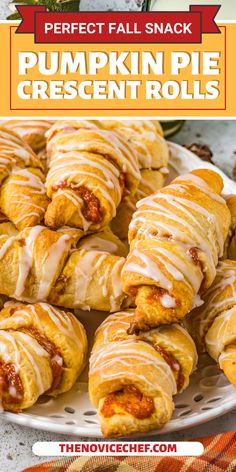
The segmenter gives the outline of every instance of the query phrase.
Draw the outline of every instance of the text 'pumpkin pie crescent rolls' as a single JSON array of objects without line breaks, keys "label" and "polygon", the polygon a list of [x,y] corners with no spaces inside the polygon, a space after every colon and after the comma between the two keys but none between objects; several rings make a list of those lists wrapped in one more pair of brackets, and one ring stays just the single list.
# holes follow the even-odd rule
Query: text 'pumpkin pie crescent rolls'
[{"label": "text 'pumpkin pie crescent rolls'", "polygon": [[186,325],[198,343],[218,364],[232,384],[236,387],[236,261],[224,260],[219,263],[217,268],[216,277],[212,285],[203,296],[204,305],[192,311],[186,318]]},{"label": "text 'pumpkin pie crescent rolls'", "polygon": [[60,127],[60,123],[54,126],[48,135],[49,143],[49,170],[46,181],[47,195],[52,200],[47,209],[45,221],[48,226],[54,229],[65,225],[80,228],[86,231],[90,230],[97,231],[107,225],[116,214],[116,209],[126,194],[135,195],[140,179],[140,174],[137,157],[134,149],[119,136],[110,131],[100,129],[90,122],[82,122],[76,127],[76,123],[66,122],[66,127]]},{"label": "text 'pumpkin pie crescent rolls'", "polygon": [[166,325],[137,336],[127,334],[128,327],[134,321],[134,310],[128,310],[108,317],[97,330],[90,360],[89,385],[90,398],[93,405],[97,408],[103,434],[106,437],[123,436],[136,433],[142,433],[161,428],[167,422],[171,419],[174,406],[172,399],[173,395],[182,391],[188,386],[190,373],[196,368],[197,356],[195,345],[192,339],[184,328],[178,324]]},{"label": "text 'pumpkin pie crescent rolls'", "polygon": [[81,239],[77,242],[79,238],[78,231],[65,228],[57,232],[42,226],[36,226],[24,230],[16,235],[10,236],[4,233],[0,237],[0,293],[19,300],[35,303],[41,301],[46,301],[52,304],[68,308],[79,308],[87,310],[91,309],[105,311],[116,311],[127,304],[128,296],[122,291],[121,272],[125,262],[126,249],[123,243],[107,229],[101,233]]},{"label": "text 'pumpkin pie crescent rolls'", "polygon": [[137,209],[130,224],[129,237],[131,249],[122,273],[124,291],[135,298],[136,307],[134,323],[130,329],[131,333],[137,330],[146,330],[164,323],[169,323],[177,321],[185,316],[198,302],[198,295],[203,293],[212,283],[215,277],[218,260],[223,254],[224,243],[229,230],[230,220],[230,213],[225,201],[221,195],[223,184],[221,177],[215,171],[204,169],[198,169],[184,176],[180,176],[169,185],[153,195],[140,201],[137,205]]},{"label": "text 'pumpkin pie crescent rolls'", "polygon": [[42,166],[39,160],[27,143],[26,143],[18,136],[13,132],[5,128],[0,128],[0,212],[13,222],[19,231],[27,227],[34,226],[42,222],[48,204],[48,200],[44,183],[44,176],[42,172]]},{"label": "text 'pumpkin pie crescent rolls'", "polygon": [[0,398],[3,409],[8,411],[19,412],[35,404],[39,397],[44,394],[55,396],[70,390],[85,366],[87,357],[87,338],[84,328],[74,315],[57,309],[47,304],[24,305],[20,303],[8,302],[0,313]]}]

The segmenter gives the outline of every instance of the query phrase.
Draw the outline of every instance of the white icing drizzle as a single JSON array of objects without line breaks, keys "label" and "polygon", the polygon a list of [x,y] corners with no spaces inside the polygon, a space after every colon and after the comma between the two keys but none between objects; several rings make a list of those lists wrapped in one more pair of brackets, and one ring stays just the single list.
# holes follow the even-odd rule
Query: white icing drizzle
[{"label": "white icing drizzle", "polygon": [[13,334],[5,331],[0,330],[0,340],[2,337],[2,340],[6,339],[7,343],[1,342],[0,343],[0,355],[3,362],[7,364],[10,363],[14,364],[15,369],[17,373],[19,372],[21,363],[20,354],[17,345],[16,340]]},{"label": "white icing drizzle", "polygon": [[[81,348],[84,335],[80,322],[73,316],[73,324],[72,319],[66,312],[59,310],[52,306],[45,303],[41,303],[39,304],[48,315],[55,325],[55,328],[61,332],[65,336],[74,341],[78,348],[82,349]],[[73,325],[76,325],[76,330]]]},{"label": "white icing drizzle", "polygon": [[[170,194],[165,194],[160,191],[158,195],[147,197],[145,205],[148,205],[152,221],[153,213],[158,217],[155,225],[158,230],[159,222],[158,216],[165,217],[167,221],[164,222],[166,230],[171,234],[172,240],[179,236],[184,242],[188,237],[186,231],[191,235],[191,239],[196,239],[197,244],[207,256],[212,271],[217,263],[217,254],[213,252],[212,241],[211,234],[203,234],[202,227],[198,221],[198,217],[188,211],[184,205],[189,205],[189,208],[192,208],[199,213],[204,214],[204,208],[201,212],[202,207],[194,203],[192,200],[184,199],[178,196],[174,196]],[[221,256],[223,252],[223,239],[222,235],[218,241],[218,246],[220,249]],[[137,212],[137,219],[140,215],[145,217],[148,213],[145,208]],[[138,222],[138,218],[136,221],[136,212],[130,228],[135,228]],[[170,207],[166,207],[162,205],[160,199],[167,201],[170,205]],[[182,230],[182,238],[181,235],[180,230],[176,224],[176,222],[183,226],[184,230]],[[174,208],[176,208],[183,213],[182,217],[177,215]],[[137,203],[137,208],[141,207],[142,201]],[[208,227],[210,227],[210,223],[208,219],[206,223]],[[215,217],[212,215],[207,212],[207,216]],[[184,218],[185,214],[189,219]],[[146,217],[146,225],[147,227],[147,216]],[[169,224],[168,219],[170,219],[170,226]],[[172,184],[169,188],[173,188]],[[158,198],[158,202],[154,200]],[[163,224],[161,220],[160,226]],[[219,229],[216,233],[219,234]]]},{"label": "white icing drizzle", "polygon": [[[70,128],[64,133],[68,137],[67,141],[63,138],[61,132],[54,137],[49,171],[47,176],[46,183],[48,194],[53,199],[57,196],[63,193],[78,209],[78,213],[81,218],[84,230],[87,230],[91,223],[87,226],[82,216],[83,199],[76,195],[76,189],[84,185],[91,191],[95,191],[95,195],[103,202],[110,206],[111,220],[116,214],[116,209],[121,201],[123,190],[123,186],[120,184],[119,179],[121,172],[126,173],[126,180],[128,184],[133,186],[136,180],[137,184],[140,179],[140,174],[135,153],[132,148],[114,133],[104,130],[95,127],[93,130],[88,129],[77,129],[72,125],[72,129]],[[75,186],[70,192],[64,193],[68,189],[63,188],[53,191],[53,187],[59,186],[65,182],[69,185]]]},{"label": "white icing drizzle", "polygon": [[81,252],[81,256],[80,261],[76,269],[76,284],[75,303],[76,307],[81,307],[83,310],[83,307],[87,298],[87,294],[89,285],[95,273],[100,267],[107,257],[107,253],[102,253],[98,251],[86,251],[82,249]]},{"label": "white icing drizzle", "polygon": [[161,297],[160,298],[161,305],[165,308],[175,308],[176,306],[176,302],[175,298],[167,294],[166,294]]},{"label": "white icing drizzle", "polygon": [[[112,120],[112,126],[110,126],[108,121],[102,122],[102,124],[109,129],[113,130],[120,136],[134,146],[137,156],[139,163],[140,168],[151,168],[155,162],[155,154],[156,150],[155,147],[157,142],[163,139],[155,126],[151,120],[138,120],[140,121],[132,120],[127,120],[123,121],[119,120]],[[163,159],[160,160],[163,162]]]},{"label": "white icing drizzle", "polygon": [[[155,281],[162,287],[170,291],[172,286],[168,282],[168,277],[165,277],[163,268],[170,274],[170,280],[182,280],[193,288],[193,297],[198,294],[205,272],[207,272],[206,280],[208,285],[216,272],[215,267],[219,258],[223,253],[224,239],[218,219],[219,208],[214,212],[214,206],[211,212],[193,199],[191,187],[196,186],[199,190],[218,203],[227,205],[222,197],[214,193],[204,180],[193,174],[189,174],[176,180],[165,189],[138,202],[136,211],[130,225],[130,238],[133,243],[133,248],[126,262],[123,272],[135,272]],[[196,247],[203,264],[203,269],[196,266],[190,251],[192,247]],[[145,238],[153,239],[154,244],[150,243],[149,251],[152,255],[143,255],[144,250],[140,242]],[[174,242],[176,248],[179,252],[178,256],[168,249],[169,240],[171,246]],[[201,218],[205,218],[205,225],[201,225]],[[160,241],[166,242],[166,247]],[[197,302],[195,297],[193,303]],[[200,198],[196,195],[196,200]],[[206,226],[207,230],[202,230]]]},{"label": "white icing drizzle", "polygon": [[49,294],[56,275],[62,259],[69,251],[71,246],[71,237],[67,234],[63,235],[52,245],[50,247],[44,255],[42,262],[42,270],[41,279],[39,283],[38,290],[35,301],[41,301],[46,300]]},{"label": "white icing drizzle", "polygon": [[[172,283],[163,273],[156,262],[154,262],[152,258],[146,254],[143,253],[137,246],[131,253],[122,271],[122,277],[125,272],[132,272],[140,274],[154,281],[159,283],[161,287],[169,291],[172,289]],[[137,262],[134,262],[134,256],[137,260]]]},{"label": "white icing drizzle", "polygon": [[[87,309],[89,304],[87,299],[89,286],[95,275],[101,273],[101,267],[104,262],[105,273],[101,275],[98,281],[98,285],[102,287],[102,292],[104,297],[108,296],[110,286],[111,291],[110,300],[111,309],[112,311],[120,308],[120,299],[123,293],[121,283],[121,270],[124,264],[125,260],[123,257],[117,257],[117,260],[114,259],[114,264],[111,271],[111,263],[108,262],[110,257],[113,257],[108,253],[95,250],[86,251],[85,249],[80,249],[80,260],[77,266],[76,273],[75,306],[78,308]],[[107,269],[105,263],[106,259],[108,264]]]},{"label": "white icing drizzle", "polygon": [[118,245],[113,242],[115,241],[110,241],[107,239],[94,235],[93,235],[82,239],[79,244],[78,247],[79,249],[90,250],[94,250],[103,252],[107,252],[111,254],[116,254],[118,250]]},{"label": "white icing drizzle", "polygon": [[46,193],[44,184],[38,175],[32,172],[27,169],[16,169],[12,171],[12,175],[17,175],[17,177],[22,177],[25,179],[14,179],[14,181],[12,181],[12,185],[26,186],[32,188],[34,193],[37,194],[44,194]]},{"label": "white icing drizzle", "polygon": [[[205,339],[207,350],[212,357],[217,361],[220,355],[224,349],[230,342],[235,341],[235,333],[230,330],[229,332],[229,325],[232,324],[232,318],[235,318],[235,314],[236,310],[235,306],[229,310],[224,311],[220,314],[217,317],[213,324],[215,327],[215,323],[217,323],[217,328],[216,335],[212,338],[211,330],[206,334]],[[222,356],[221,359],[222,362]]]},{"label": "white icing drizzle", "polygon": [[0,168],[3,172],[7,172],[7,174],[19,163],[23,164],[26,166],[31,166],[36,159],[36,157],[30,147],[19,138],[16,136],[11,134],[7,129],[1,128],[0,131],[0,147],[1,151],[0,162]]},{"label": "white icing drizzle", "polygon": [[[126,258],[120,257],[115,263],[109,275],[111,282],[112,290],[112,294],[110,297],[110,312],[114,312],[120,309],[120,300],[122,296],[123,292],[122,287],[122,279],[121,275],[123,267],[124,267],[125,259]],[[105,279],[108,280],[110,279]]]},{"label": "white icing drizzle", "polygon": [[14,131],[15,132],[23,138],[27,138],[27,136],[32,135],[39,135],[43,137],[48,129],[50,128],[53,122],[52,121],[44,120],[18,120],[20,121],[12,120],[8,121],[8,120],[4,122],[3,121],[3,126]]},{"label": "white icing drizzle", "polygon": [[[11,246],[13,242],[14,242],[16,238],[15,236],[10,236],[12,237],[7,238],[7,240],[5,241],[0,249],[0,261],[4,257],[7,251]],[[6,237],[6,235],[2,235],[1,237]]]},{"label": "white icing drizzle", "polygon": [[67,190],[60,190],[55,194],[53,196],[53,200],[60,197],[62,195],[72,202],[77,209],[77,211],[82,223],[82,227],[85,233],[88,230],[92,223],[86,220],[82,213],[83,201],[76,193],[69,189]]},{"label": "white icing drizzle", "polygon": [[34,245],[35,241],[38,236],[45,228],[41,226],[35,226],[29,230],[28,236],[25,239],[25,244],[21,247],[19,263],[19,269],[18,278],[16,283],[15,292],[12,296],[15,298],[20,298],[24,291],[27,278],[32,267],[33,259],[33,253]]},{"label": "white icing drizzle", "polygon": [[[110,343],[105,345],[97,346],[91,354],[90,363],[90,376],[98,372],[99,373],[101,380],[113,379],[114,381],[120,378],[127,378],[132,377],[132,383],[137,381],[147,385],[153,389],[160,390],[159,379],[160,374],[164,379],[166,386],[171,394],[176,393],[176,382],[169,366],[157,353],[153,347],[142,341],[126,340],[118,343]],[[153,384],[149,381],[148,376],[145,376],[140,373],[140,367],[148,370],[152,369],[155,373],[155,377],[153,374]]]},{"label": "white icing drizzle", "polygon": [[[48,358],[50,361],[50,356],[39,344],[33,337],[21,332],[17,332],[18,342],[20,347],[27,357],[31,364],[33,368],[34,373],[37,384],[37,389],[40,397],[45,391],[44,372],[41,372],[37,362],[37,357],[39,356]],[[34,351],[36,355],[36,359],[34,359],[33,353],[30,352],[29,346]],[[18,340],[21,339],[22,341]]]},{"label": "white icing drizzle", "polygon": [[[213,323],[215,319],[222,315],[222,318],[227,317],[224,311],[228,308],[227,312],[230,317],[231,307],[235,307],[236,295],[236,263],[229,261],[221,261],[218,265],[216,272],[216,277],[212,285],[208,290],[203,298],[204,304],[203,306],[194,310],[189,316],[190,329],[192,330],[193,334],[197,335],[200,341],[203,342],[207,333],[209,326]],[[215,345],[219,340],[214,339]],[[224,293],[227,290],[227,299]]]}]

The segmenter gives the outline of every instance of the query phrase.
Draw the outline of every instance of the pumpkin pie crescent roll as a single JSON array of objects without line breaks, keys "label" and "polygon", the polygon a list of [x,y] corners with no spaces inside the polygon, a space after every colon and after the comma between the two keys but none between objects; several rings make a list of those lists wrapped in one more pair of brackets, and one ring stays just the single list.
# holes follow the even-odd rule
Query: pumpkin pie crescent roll
[{"label": "pumpkin pie crescent roll", "polygon": [[78,235],[65,228],[61,231],[56,232],[42,226],[36,226],[24,230],[15,235],[1,234],[0,239],[0,293],[19,300],[34,303],[43,301],[56,305],[72,309],[79,308],[87,310],[91,309],[105,311],[116,311],[128,303],[128,296],[122,291],[121,274],[125,261],[126,248],[109,230],[82,239],[77,242]]},{"label": "pumpkin pie crescent roll", "polygon": [[8,302],[0,313],[0,396],[3,409],[14,412],[19,412],[33,405],[42,394],[54,396],[67,391],[72,387],[85,366],[87,355],[87,338],[84,328],[74,315],[65,312],[43,303],[32,305],[25,305],[21,303]]},{"label": "pumpkin pie crescent roll", "polygon": [[89,385],[90,396],[92,403],[98,410],[102,432],[105,437],[124,436],[136,433],[142,433],[161,428],[164,424],[170,420],[174,407],[172,399],[173,395],[183,390],[189,384],[189,377],[196,365],[197,359],[196,349],[193,341],[185,329],[179,325],[162,326],[157,329],[135,336],[128,336],[127,330],[134,318],[134,310],[127,310],[108,317],[97,330],[90,360]]},{"label": "pumpkin pie crescent roll", "polygon": [[212,285],[202,297],[204,304],[190,313],[186,319],[187,327],[198,343],[218,364],[232,384],[236,387],[236,261],[224,260],[219,263],[217,268],[216,277]]},{"label": "pumpkin pie crescent roll", "polygon": [[134,195],[139,184],[140,174],[137,158],[133,147],[119,137],[114,133],[105,130],[84,128],[77,129],[70,132],[60,133],[54,137],[50,155],[49,170],[46,181],[47,194],[51,201],[46,212],[45,221],[48,226],[55,229],[65,225],[92,231],[98,231],[107,225],[116,214],[116,209],[126,194]]},{"label": "pumpkin pie crescent roll", "polygon": [[49,201],[46,195],[46,191],[44,183],[44,176],[42,172],[42,165],[37,157],[27,143],[24,142],[21,138],[11,131],[5,128],[0,128],[0,212],[14,223],[18,230],[24,229],[25,227],[34,226],[42,222]]},{"label": "pumpkin pie crescent roll", "polygon": [[225,201],[221,195],[223,184],[221,177],[215,171],[204,169],[198,169],[184,176],[180,176],[169,185],[155,194],[140,201],[137,205],[137,209],[130,224],[129,237],[131,249],[122,273],[124,291],[134,297],[137,306],[135,320],[130,332],[137,330],[147,330],[160,324],[174,322],[184,317],[198,302],[198,296],[210,287],[215,277],[218,260],[223,254],[224,243],[228,234],[230,222],[230,213]]}]

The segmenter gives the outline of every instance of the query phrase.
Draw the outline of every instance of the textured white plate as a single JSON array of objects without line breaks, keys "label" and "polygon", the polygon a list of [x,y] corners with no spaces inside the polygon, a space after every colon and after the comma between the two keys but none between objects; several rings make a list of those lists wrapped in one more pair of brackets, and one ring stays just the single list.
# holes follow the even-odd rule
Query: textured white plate
[{"label": "textured white plate", "polygon": [[[201,355],[197,371],[192,375],[189,387],[184,393],[175,397],[175,409],[172,420],[161,430],[149,433],[149,436],[163,433],[172,432],[194,426],[208,421],[236,408],[236,389],[229,383],[213,361],[206,355]],[[48,397],[42,397],[38,403],[33,407],[21,414],[1,413],[6,420],[22,425],[47,431],[75,435],[82,437],[101,437],[98,418],[96,411],[90,404],[87,388],[87,373],[85,372],[80,380],[69,393],[62,395],[56,399]],[[198,167],[212,168],[218,171],[224,179],[224,194],[236,194],[236,184],[212,165],[204,162],[187,150],[178,145],[170,143],[171,156],[170,171],[170,180],[179,174],[188,172]],[[78,316],[85,326],[91,344],[94,331],[107,315],[97,312],[78,312]]]}]

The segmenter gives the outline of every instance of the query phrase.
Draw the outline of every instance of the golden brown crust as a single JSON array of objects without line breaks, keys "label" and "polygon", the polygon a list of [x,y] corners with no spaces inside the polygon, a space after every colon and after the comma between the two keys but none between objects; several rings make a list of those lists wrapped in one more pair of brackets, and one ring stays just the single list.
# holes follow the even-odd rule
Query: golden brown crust
[{"label": "golden brown crust", "polygon": [[67,391],[72,387],[85,365],[87,354],[87,339],[85,331],[82,325],[73,315],[54,308],[46,304],[25,305],[21,303],[8,302],[0,313],[0,339],[2,347],[0,354],[0,378],[1,390],[0,395],[2,400],[3,408],[8,411],[18,412],[33,405],[41,394],[54,396]]},{"label": "golden brown crust", "polygon": [[116,214],[116,210],[122,199],[127,193],[133,195],[137,188],[140,178],[137,158],[134,149],[114,133],[100,129],[93,124],[86,122],[78,127],[72,122],[68,122],[66,130],[60,122],[49,135],[49,146],[50,164],[46,182],[48,196],[52,201],[47,210],[45,218],[46,224],[54,229],[65,225],[81,228],[87,231],[88,229],[97,231],[107,225]]},{"label": "golden brown crust", "polygon": [[223,246],[228,233],[230,221],[230,214],[224,199],[220,195],[222,188],[222,179],[217,173],[203,169],[199,169],[185,176],[181,176],[176,179],[168,186],[162,189],[158,193],[139,202],[128,231],[131,249],[122,274],[124,292],[136,297],[135,301],[137,306],[135,323],[132,327],[131,332],[137,329],[149,329],[164,323],[169,323],[182,318],[192,309],[196,295],[200,294],[211,285],[215,277],[215,268],[219,259],[223,254]]},{"label": "golden brown crust", "polygon": [[39,160],[27,143],[24,142],[18,135],[6,128],[0,128],[0,203],[1,213],[15,224],[18,229],[22,229],[28,226],[34,226],[42,221],[48,202],[44,185],[44,177],[41,171],[42,166]]},{"label": "golden brown crust", "polygon": [[100,123],[101,126],[116,133],[120,136],[125,139],[125,141],[134,147],[138,158],[140,169],[159,169],[167,167],[169,158],[169,151],[167,143],[163,137],[163,132],[160,124],[158,121],[150,120],[102,120]]},{"label": "golden brown crust", "polygon": [[29,168],[15,171],[7,178],[5,180],[1,188],[0,198],[1,208],[6,217],[13,222],[19,231],[27,227],[33,227],[43,222],[45,212],[49,202],[44,183],[45,179],[42,173],[39,169]]},{"label": "golden brown crust", "polygon": [[126,302],[127,296],[123,293],[121,285],[121,272],[126,258],[114,254],[119,254],[126,249],[109,230],[99,236],[104,246],[96,249],[90,249],[92,239],[97,245],[99,235],[85,239],[80,243],[81,247],[77,249],[75,245],[77,237],[70,231],[66,230],[55,232],[41,226],[37,226],[32,228],[28,228],[14,236],[3,235],[0,239],[0,293],[21,300],[33,302],[44,301],[68,308],[94,309],[105,311],[116,311]]},{"label": "golden brown crust", "polygon": [[218,265],[215,279],[212,285],[209,289],[203,296],[204,305],[192,311],[188,316],[186,321],[188,328],[200,346],[207,351],[210,356],[217,362],[229,380],[236,386],[236,371],[235,367],[236,353],[236,262],[229,260],[222,260]]},{"label": "golden brown crust", "polygon": [[53,124],[53,121],[47,120],[42,120],[8,120],[2,123],[4,127],[14,132],[22,138],[22,140],[26,142],[33,150],[37,154],[44,150],[46,146],[46,138],[45,134],[50,128]]},{"label": "golden brown crust", "polygon": [[173,410],[172,395],[187,387],[190,375],[197,363],[197,355],[194,343],[185,329],[178,325],[163,326],[155,330],[135,336],[129,336],[127,332],[129,325],[134,321],[134,310],[128,310],[110,316],[104,321],[95,334],[95,339],[90,361],[89,388],[91,401],[98,410],[102,431],[105,437],[112,437],[144,432],[160,428],[170,419]]}]

